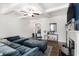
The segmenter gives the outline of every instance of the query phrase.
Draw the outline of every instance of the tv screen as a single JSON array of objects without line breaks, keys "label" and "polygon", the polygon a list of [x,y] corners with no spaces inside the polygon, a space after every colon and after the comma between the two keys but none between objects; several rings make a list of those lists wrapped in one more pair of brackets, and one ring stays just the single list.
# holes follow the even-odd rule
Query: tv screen
[{"label": "tv screen", "polygon": [[74,3],[70,3],[67,13],[67,23],[71,23],[72,18],[76,17],[75,16],[75,12]]}]

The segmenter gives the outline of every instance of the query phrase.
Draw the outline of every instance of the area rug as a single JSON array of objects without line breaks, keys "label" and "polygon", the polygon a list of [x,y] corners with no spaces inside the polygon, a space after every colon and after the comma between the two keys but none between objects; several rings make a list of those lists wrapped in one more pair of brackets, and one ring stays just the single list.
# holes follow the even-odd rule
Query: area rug
[{"label": "area rug", "polygon": [[50,55],[52,51],[52,48],[54,47],[51,46],[47,46],[47,48],[45,52],[46,57],[47,56],[51,56]]}]

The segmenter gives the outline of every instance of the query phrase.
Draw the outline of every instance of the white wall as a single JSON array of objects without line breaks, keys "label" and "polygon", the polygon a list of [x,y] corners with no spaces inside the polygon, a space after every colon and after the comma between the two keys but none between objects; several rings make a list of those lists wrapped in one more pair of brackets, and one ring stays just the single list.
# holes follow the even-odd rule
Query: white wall
[{"label": "white wall", "polygon": [[34,25],[36,24],[34,23],[40,23],[41,25],[42,35],[43,37],[44,31],[44,30],[49,31],[49,23],[57,23],[57,27],[58,39],[60,42],[66,42],[66,33],[65,29],[66,19],[66,14],[60,14],[62,15],[57,15],[53,17],[49,18],[43,18],[45,17],[34,19],[29,20],[30,22],[30,26],[29,26],[32,32],[32,34],[35,30],[33,29],[35,29]]},{"label": "white wall", "polygon": [[67,18],[66,15],[67,14],[63,14],[55,16],[51,18],[50,17],[49,23],[57,23],[57,27],[58,39],[60,42],[66,42],[66,34],[65,27],[66,21],[67,19],[65,18]]},{"label": "white wall", "polygon": [[30,33],[31,35],[30,31],[29,26],[28,28],[29,22],[28,20],[24,20],[18,19],[19,18],[12,16],[14,15],[0,15],[0,38],[7,37],[8,36],[19,35],[27,37],[30,37]]},{"label": "white wall", "polygon": [[42,30],[42,34],[43,36],[43,31],[48,29],[47,25],[48,27],[47,21],[48,23],[48,19],[46,18],[40,18],[26,19],[18,19],[20,18],[13,16],[15,15],[0,15],[0,38],[1,38],[9,36],[20,35],[24,37],[31,37],[33,32],[35,31],[35,27],[34,27],[36,23],[40,23],[41,25]]}]

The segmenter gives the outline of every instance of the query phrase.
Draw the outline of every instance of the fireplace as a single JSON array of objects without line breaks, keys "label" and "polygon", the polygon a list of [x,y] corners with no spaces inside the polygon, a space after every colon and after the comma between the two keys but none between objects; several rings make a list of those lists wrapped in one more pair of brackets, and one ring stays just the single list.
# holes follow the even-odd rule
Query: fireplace
[{"label": "fireplace", "polygon": [[70,39],[69,40],[69,52],[70,56],[74,56],[74,54],[75,44],[74,40]]}]

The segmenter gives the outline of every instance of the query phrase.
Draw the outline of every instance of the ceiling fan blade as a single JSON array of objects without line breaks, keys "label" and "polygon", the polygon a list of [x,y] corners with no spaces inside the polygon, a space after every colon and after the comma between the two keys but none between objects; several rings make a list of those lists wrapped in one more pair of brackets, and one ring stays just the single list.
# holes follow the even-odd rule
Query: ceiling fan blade
[{"label": "ceiling fan blade", "polygon": [[24,14],[24,16],[28,15],[29,14]]},{"label": "ceiling fan blade", "polygon": [[37,15],[41,15],[38,13],[33,13],[33,14]]}]

